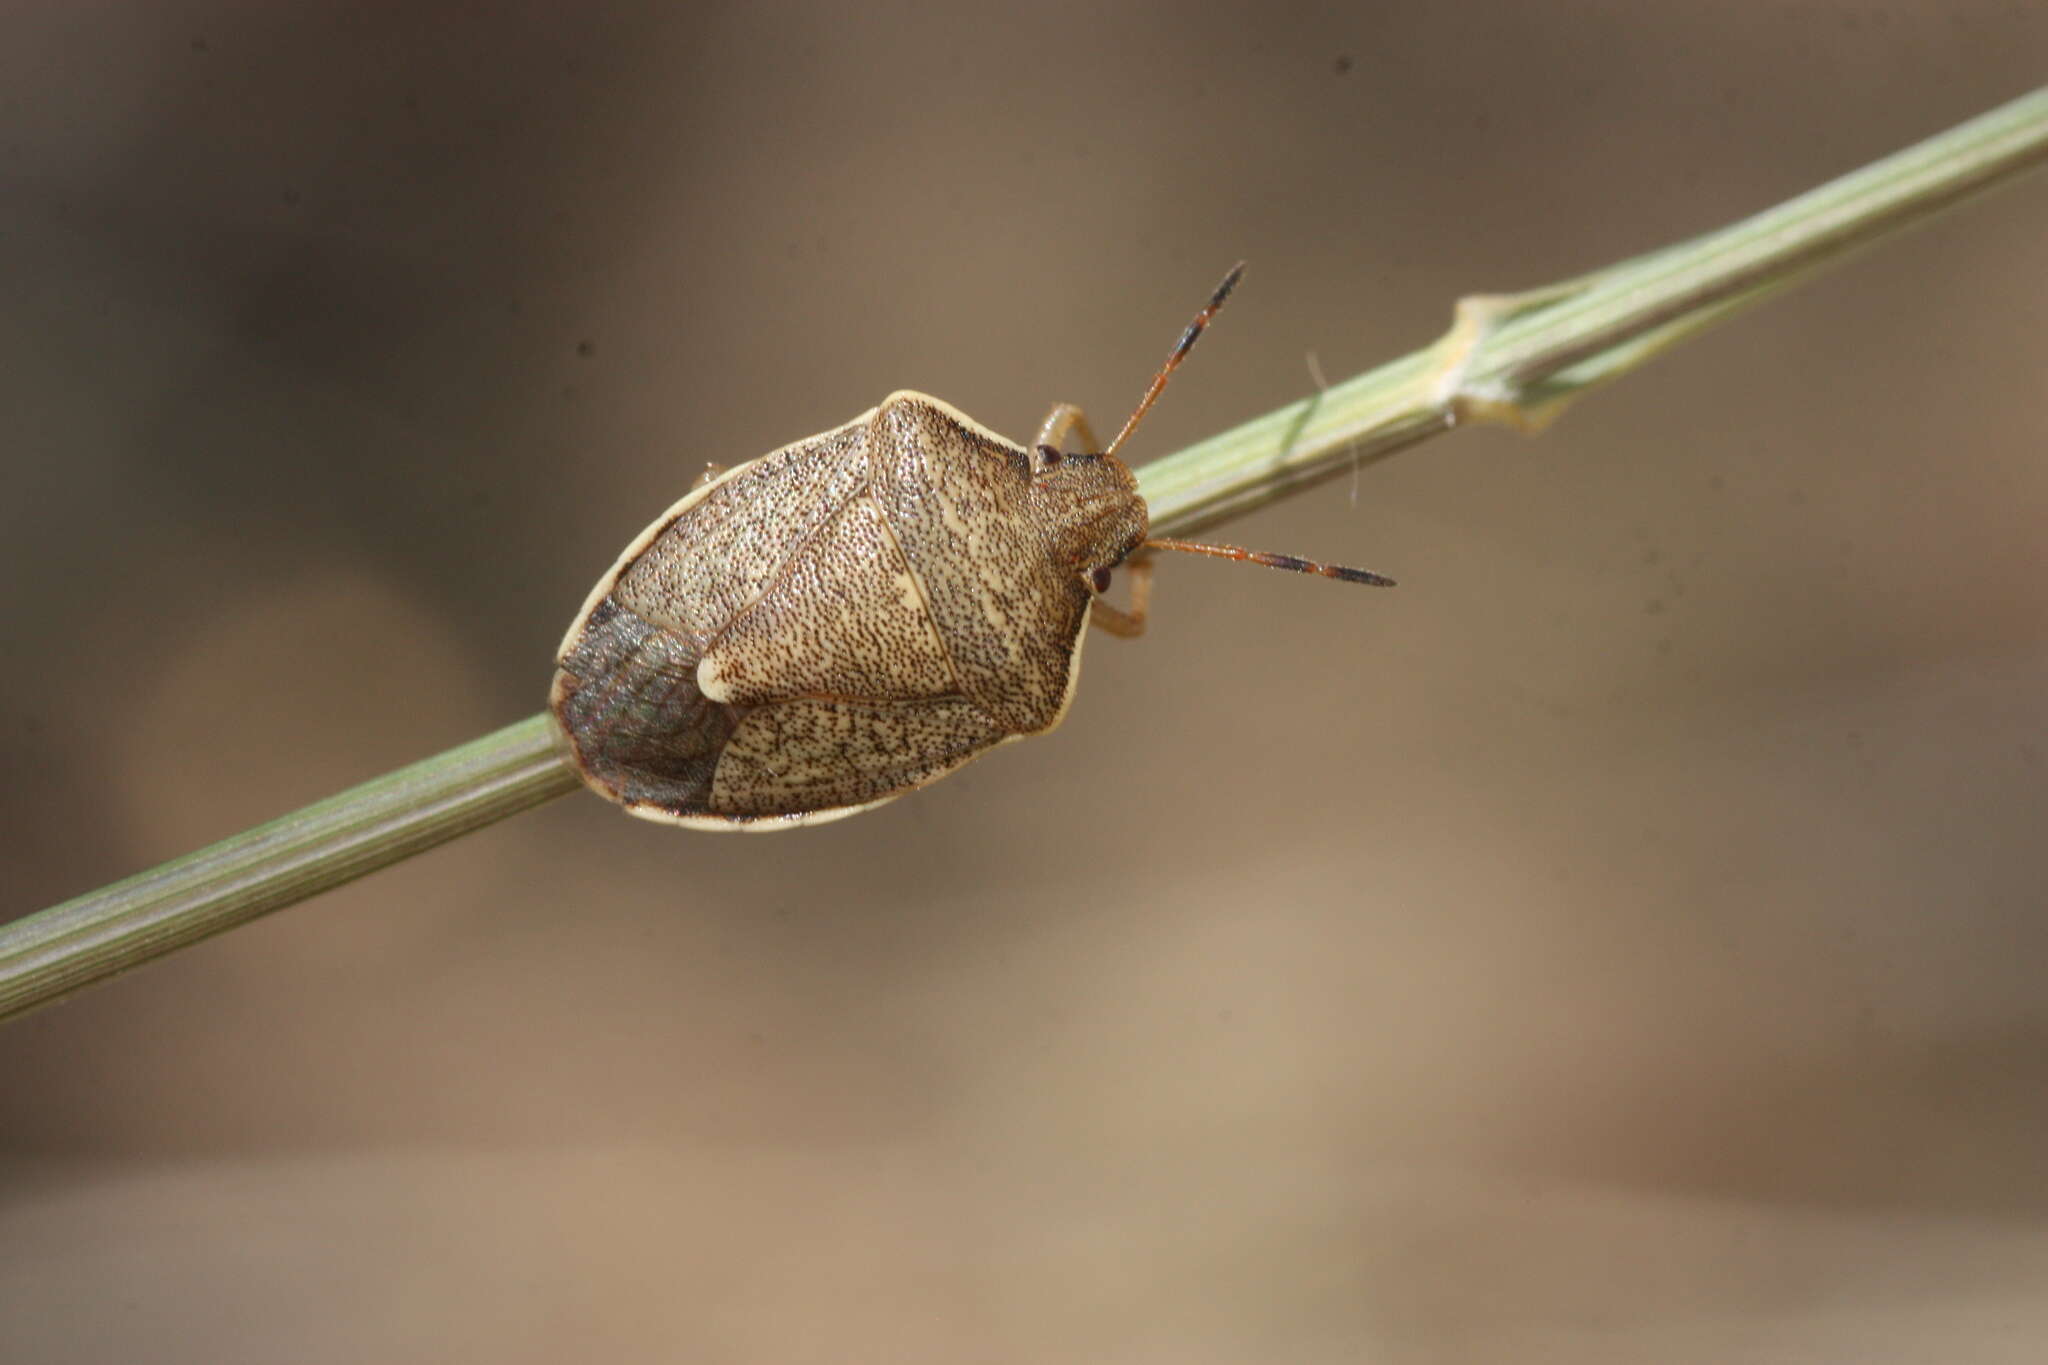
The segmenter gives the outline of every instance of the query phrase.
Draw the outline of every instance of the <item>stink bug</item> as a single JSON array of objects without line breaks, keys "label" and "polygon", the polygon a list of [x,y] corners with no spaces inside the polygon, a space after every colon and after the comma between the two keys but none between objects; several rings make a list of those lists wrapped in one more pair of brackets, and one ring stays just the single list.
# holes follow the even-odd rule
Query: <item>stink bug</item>
[{"label": "stink bug", "polygon": [[[635,815],[701,829],[778,829],[854,815],[931,782],[995,746],[1057,727],[1074,694],[1087,624],[1127,637],[1142,633],[1149,596],[1151,549],[1194,552],[1380,586],[1392,581],[1369,572],[1236,548],[1148,538],[1149,514],[1132,472],[1116,455],[1241,276],[1234,267],[1188,327],[1115,439],[1101,451],[1079,407],[1055,405],[1029,450],[999,436],[938,399],[902,390],[849,422],[706,478],[633,541],[591,593],[560,647],[549,706],[582,780]],[[1115,567],[1132,568],[1130,610],[1101,601]]]}]

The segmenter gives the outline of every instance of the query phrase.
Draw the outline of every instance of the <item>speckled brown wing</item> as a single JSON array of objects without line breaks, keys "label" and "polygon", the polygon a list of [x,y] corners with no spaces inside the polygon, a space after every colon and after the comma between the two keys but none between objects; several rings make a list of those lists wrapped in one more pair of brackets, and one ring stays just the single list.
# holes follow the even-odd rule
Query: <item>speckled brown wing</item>
[{"label": "speckled brown wing", "polygon": [[780,577],[739,613],[706,651],[698,672],[699,686],[717,702],[754,708],[795,698],[847,698],[898,703],[961,694],[961,688],[926,607],[923,592],[870,494],[864,489],[843,504],[836,517],[793,551]]},{"label": "speckled brown wing", "polygon": [[566,642],[556,685],[556,713],[592,785],[641,815],[708,827],[772,828],[864,809],[929,781],[1015,733],[966,693],[921,585],[865,474],[868,416],[813,441],[823,450],[777,452],[675,509],[625,556]]},{"label": "speckled brown wing", "polygon": [[845,698],[793,699],[747,712],[729,738],[718,763],[709,805],[718,815],[738,819],[849,814],[887,801],[936,779],[1011,736],[971,702],[956,697],[904,702],[875,702]]},{"label": "speckled brown wing", "polygon": [[704,655],[696,674],[702,694],[729,708],[737,720],[717,764],[707,806],[719,816],[749,818],[862,809],[925,784],[1011,735],[965,694],[925,602],[925,594],[870,492],[862,492],[793,555],[783,577],[737,618]]},{"label": "speckled brown wing", "polygon": [[829,524],[869,480],[863,442],[870,413],[853,421],[750,462],[685,497],[635,539],[596,587],[561,644],[550,707],[587,783],[600,793],[654,819],[707,815],[714,771],[737,719],[729,709],[706,700],[697,688],[696,671],[705,649],[782,574],[797,550]]}]

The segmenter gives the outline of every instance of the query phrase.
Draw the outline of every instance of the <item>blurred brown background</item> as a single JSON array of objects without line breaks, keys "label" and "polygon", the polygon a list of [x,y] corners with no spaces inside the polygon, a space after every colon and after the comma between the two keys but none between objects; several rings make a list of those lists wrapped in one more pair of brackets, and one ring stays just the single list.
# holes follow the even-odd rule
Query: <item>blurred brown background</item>
[{"label": "blurred brown background", "polygon": [[[2048,461],[2048,177],[1987,199],[1699,342],[1584,404],[1540,442],[1470,430],[1231,526],[1230,538],[1394,572],[1390,595],[1195,562],[1165,565],[1151,638],[1097,642],[1067,725],[870,816],[775,838],[691,836],[572,797],[0,1030],[0,1359],[11,1361],[2038,1361],[2048,1343],[2048,766]],[[1989,108],[2041,79],[2048,13],[2039,3],[901,7],[15,2],[0,37],[0,394],[8,456],[3,913],[25,913],[536,711],[561,629],[622,543],[694,479],[917,386],[1019,435],[1061,397],[1114,425],[1225,264],[1251,259],[1245,286],[1138,442],[1141,461],[1304,393],[1433,339],[1459,293],[1533,286],[1724,223]]]}]

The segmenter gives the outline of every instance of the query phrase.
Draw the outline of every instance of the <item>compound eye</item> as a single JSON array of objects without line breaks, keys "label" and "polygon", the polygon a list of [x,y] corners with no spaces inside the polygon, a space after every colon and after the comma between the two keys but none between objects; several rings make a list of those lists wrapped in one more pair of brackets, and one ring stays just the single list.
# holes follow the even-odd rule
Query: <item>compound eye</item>
[{"label": "compound eye", "polygon": [[1098,594],[1106,593],[1111,585],[1112,577],[1112,570],[1108,567],[1099,567],[1092,570],[1090,576],[1090,581],[1094,591]]},{"label": "compound eye", "polygon": [[1040,470],[1050,470],[1059,466],[1065,459],[1064,453],[1056,447],[1049,445],[1041,445],[1036,448],[1040,459]]}]

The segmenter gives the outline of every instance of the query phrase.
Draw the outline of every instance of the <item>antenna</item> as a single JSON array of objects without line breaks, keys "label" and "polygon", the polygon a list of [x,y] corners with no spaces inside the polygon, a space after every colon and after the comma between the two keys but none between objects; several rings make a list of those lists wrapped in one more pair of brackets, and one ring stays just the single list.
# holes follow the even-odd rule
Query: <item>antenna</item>
[{"label": "antenna", "polygon": [[1171,374],[1184,359],[1234,288],[1243,274],[1245,263],[1240,261],[1230,269],[1205,306],[1188,325],[1175,345],[1166,362],[1151,382],[1136,408],[1104,452],[1112,456],[1120,448],[1155,402],[1165,387]]},{"label": "antenna", "polygon": [[[1204,555],[1295,572],[1313,574],[1347,582],[1380,587],[1394,587],[1396,580],[1367,570],[1312,561],[1293,556],[1245,549],[1235,546],[1161,538],[1144,540],[1144,548]],[[1180,365],[1239,281],[1246,265],[1241,261],[1230,269],[1201,311],[1189,323],[1135,409],[1104,453],[1111,456],[1120,448],[1161,394],[1174,370]]]},{"label": "antenna", "polygon": [[1175,539],[1153,538],[1143,542],[1145,548],[1175,551],[1216,557],[1278,569],[1319,575],[1347,582],[1384,587],[1395,586],[1395,580],[1372,571],[1312,561],[1289,555],[1250,550],[1235,546],[1194,542]]}]

